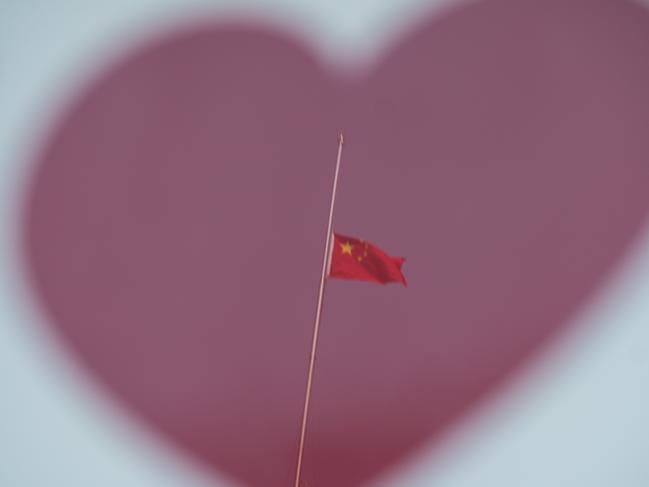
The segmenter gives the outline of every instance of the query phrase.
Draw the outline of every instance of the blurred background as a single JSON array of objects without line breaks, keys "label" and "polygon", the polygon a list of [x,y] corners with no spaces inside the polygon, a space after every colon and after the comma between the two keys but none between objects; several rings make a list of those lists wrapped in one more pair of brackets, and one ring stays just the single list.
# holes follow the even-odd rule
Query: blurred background
[{"label": "blurred background", "polygon": [[[348,2],[341,0],[218,0],[121,0],[94,3],[69,0],[0,1],[0,277],[0,485],[9,487],[154,486],[221,487],[241,485],[235,475],[212,469],[141,422],[97,384],[67,352],[37,300],[25,271],[22,213],[33,169],[53,126],[106,67],[124,60],[135,46],[148,45],[170,33],[193,26],[254,20],[296,37],[332,70],[359,72],[370,69],[411,29],[470,2],[434,0],[383,0]],[[511,378],[432,443],[425,442],[370,481],[369,485],[465,487],[480,486],[649,486],[649,387],[649,226],[644,220],[614,267],[566,319],[570,322],[542,353],[514,371]],[[571,19],[597,11],[605,17],[609,2],[572,2]],[[613,17],[621,33],[626,24],[649,26],[638,5],[635,17]],[[625,76],[629,72],[612,65],[609,69]],[[393,240],[390,246],[399,252],[399,241]],[[649,188],[649,179],[637,183]],[[646,133],[645,127],[628,129]],[[637,174],[648,174],[644,165]],[[640,205],[629,197],[628,205]]]}]

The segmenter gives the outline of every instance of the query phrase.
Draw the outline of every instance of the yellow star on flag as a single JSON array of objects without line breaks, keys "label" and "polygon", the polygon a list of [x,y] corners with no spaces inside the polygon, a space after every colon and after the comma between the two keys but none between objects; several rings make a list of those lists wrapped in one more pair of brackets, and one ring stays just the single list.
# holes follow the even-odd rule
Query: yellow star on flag
[{"label": "yellow star on flag", "polygon": [[345,254],[347,254],[351,256],[352,254],[353,245],[350,244],[350,242],[346,242],[342,244],[340,244],[343,256]]}]

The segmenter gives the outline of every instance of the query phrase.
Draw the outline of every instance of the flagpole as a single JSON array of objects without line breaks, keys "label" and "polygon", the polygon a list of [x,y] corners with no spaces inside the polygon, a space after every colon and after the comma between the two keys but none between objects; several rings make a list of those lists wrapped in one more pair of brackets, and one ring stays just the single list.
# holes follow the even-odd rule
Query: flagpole
[{"label": "flagpole", "polygon": [[332,228],[336,194],[344,138],[342,132],[339,135],[339,142],[331,198],[326,238],[321,276],[319,288],[312,343],[308,372],[306,390],[302,420],[297,462],[297,466],[294,487],[300,487],[303,454],[311,391],[315,360],[322,308],[327,271],[332,241]]}]

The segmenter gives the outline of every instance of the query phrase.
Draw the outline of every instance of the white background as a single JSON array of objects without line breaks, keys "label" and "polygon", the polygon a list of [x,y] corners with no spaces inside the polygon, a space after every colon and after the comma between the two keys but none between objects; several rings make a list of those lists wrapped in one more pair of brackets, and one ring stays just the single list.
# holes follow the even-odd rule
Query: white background
[{"label": "white background", "polygon": [[[397,0],[218,0],[117,0],[102,2],[78,0],[0,0],[0,487],[222,487],[235,485],[227,478],[216,478],[141,427],[100,392],[64,353],[42,323],[22,274],[18,236],[18,213],[29,166],[49,124],[59,116],[68,99],[96,67],[122,54],[129,45],[167,29],[200,19],[260,18],[305,37],[316,52],[331,62],[369,62],[421,15],[442,14],[451,1]],[[531,368],[519,374],[515,382],[451,433],[441,447],[423,449],[378,483],[383,486],[498,487],[580,487],[647,487],[649,483],[649,225],[615,276],[586,307],[574,315],[575,324],[560,342]]]}]

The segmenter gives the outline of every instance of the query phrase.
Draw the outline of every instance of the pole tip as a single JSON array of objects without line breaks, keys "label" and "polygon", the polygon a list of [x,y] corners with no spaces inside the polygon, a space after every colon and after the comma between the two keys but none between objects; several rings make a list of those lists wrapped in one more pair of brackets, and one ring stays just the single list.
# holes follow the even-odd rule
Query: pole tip
[{"label": "pole tip", "polygon": [[343,144],[344,142],[344,137],[342,132],[343,131],[339,132],[339,136],[338,139],[340,144]]}]

